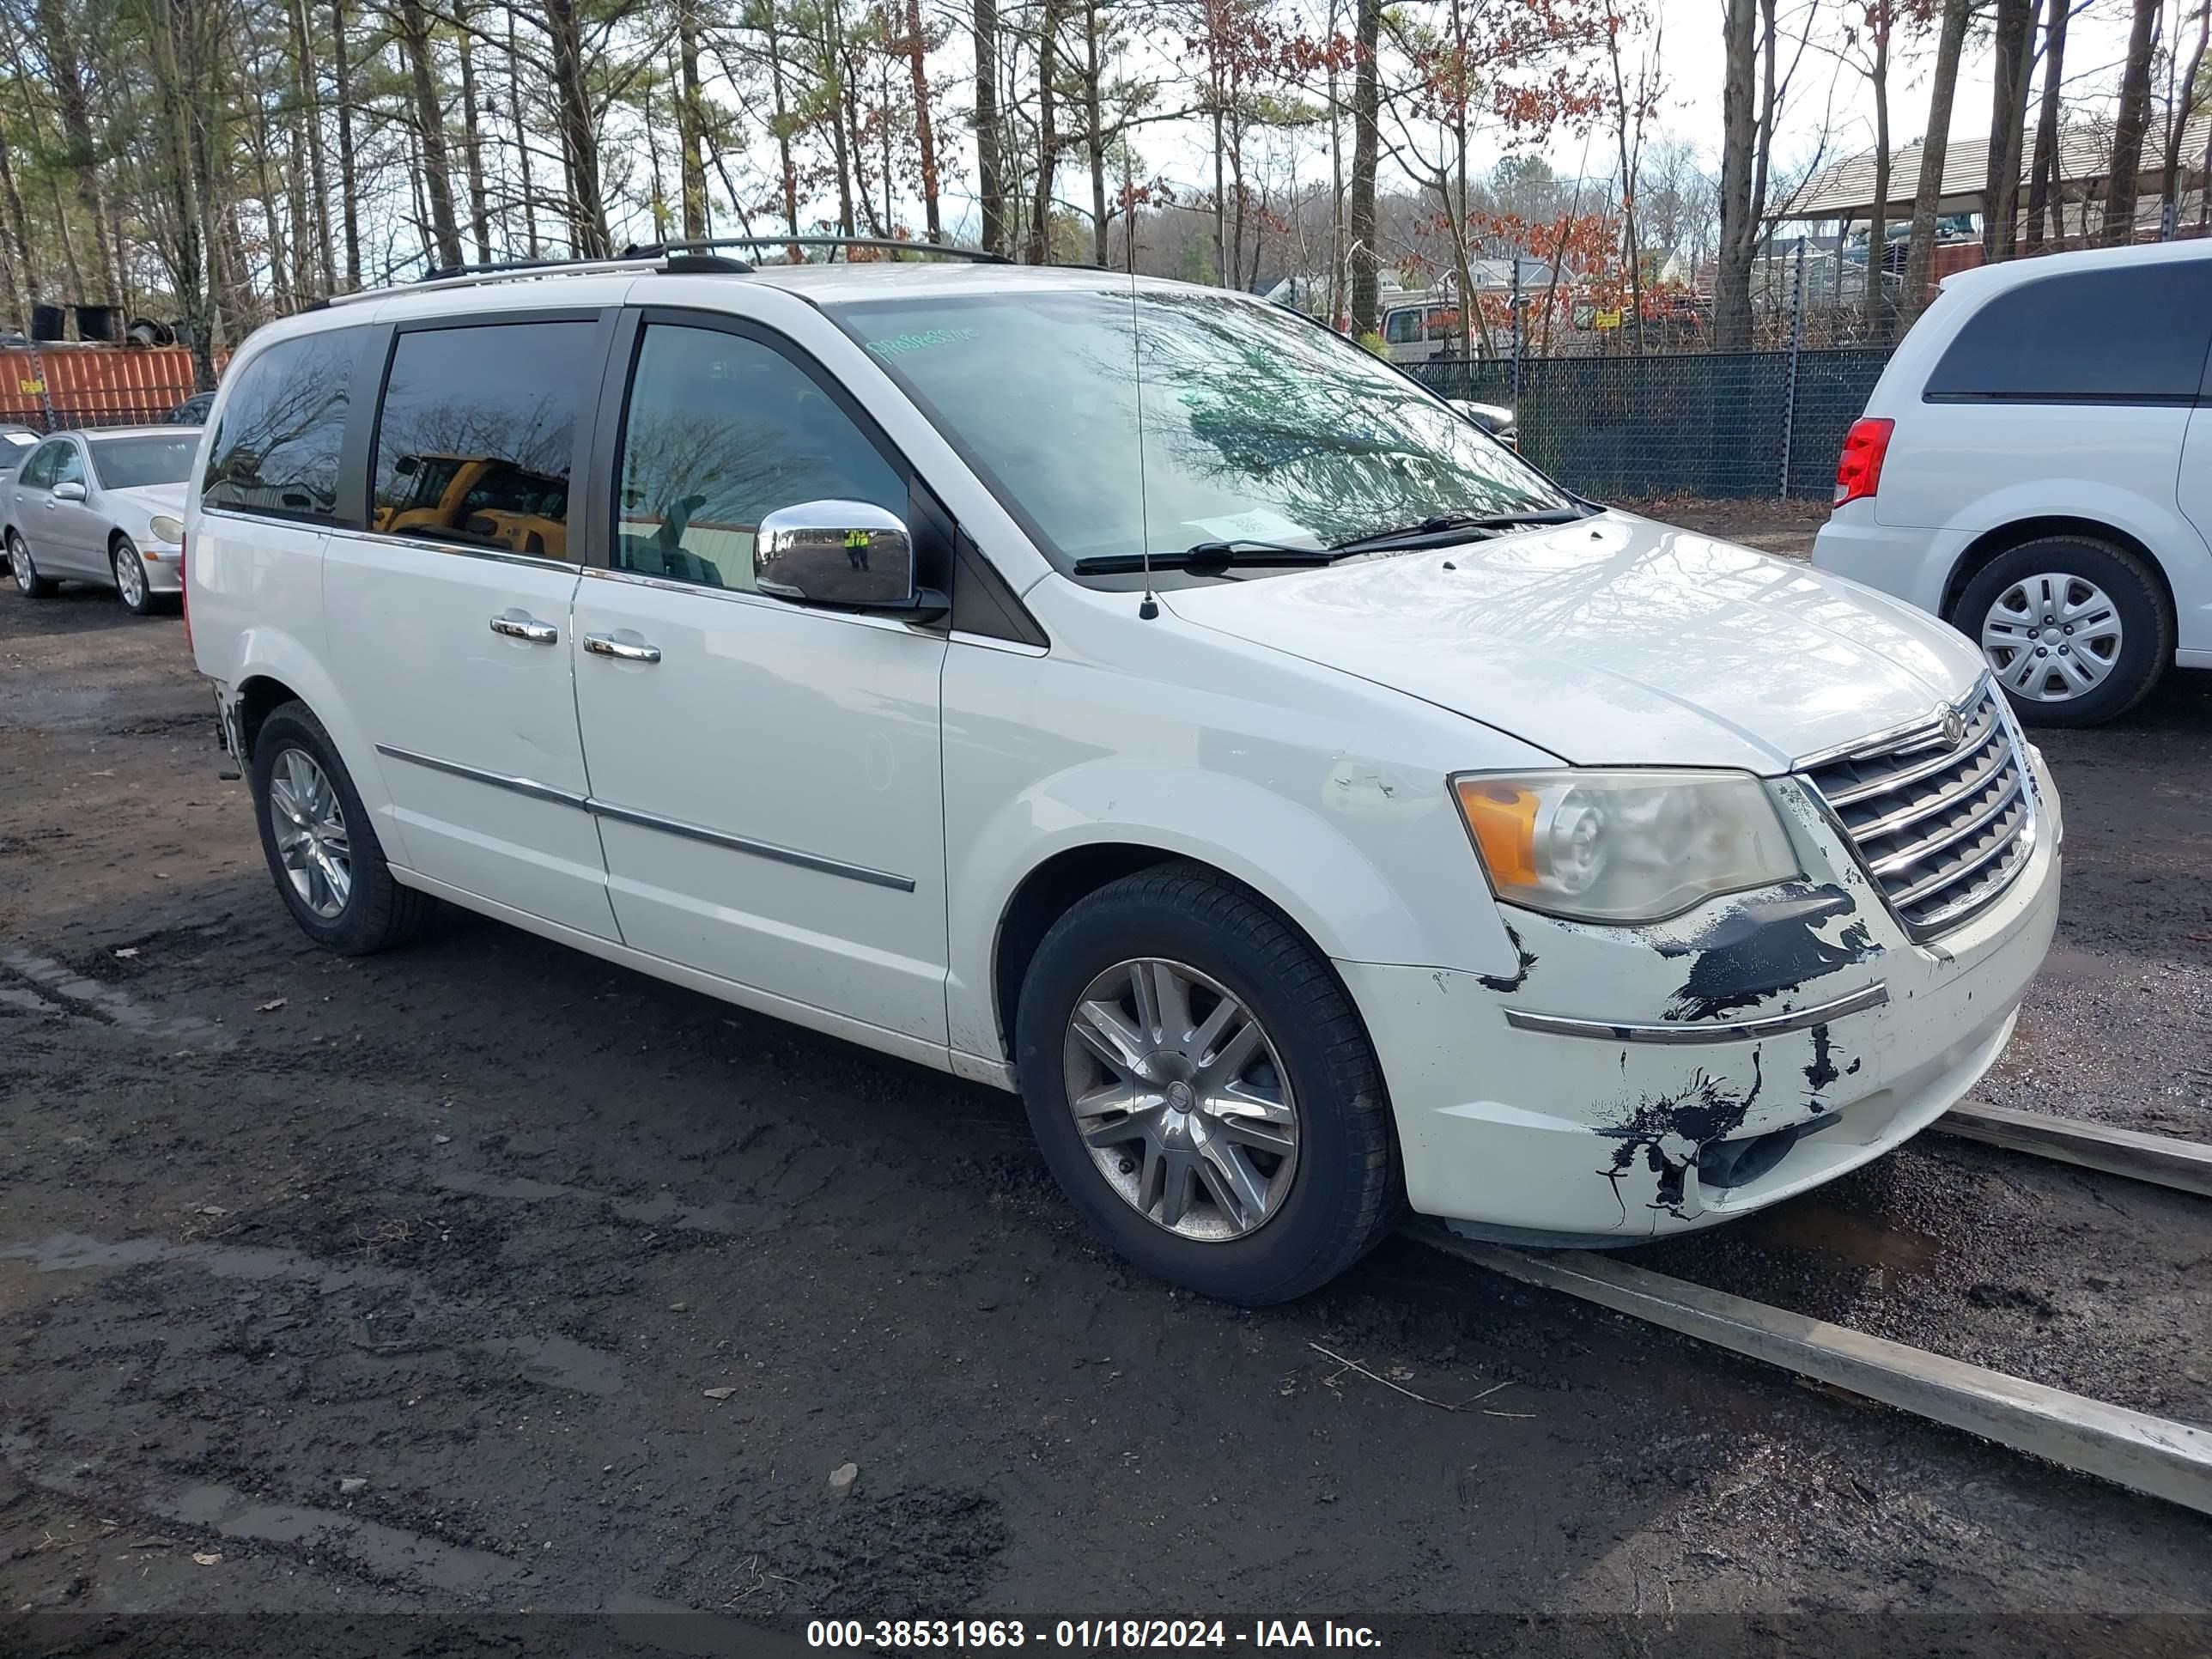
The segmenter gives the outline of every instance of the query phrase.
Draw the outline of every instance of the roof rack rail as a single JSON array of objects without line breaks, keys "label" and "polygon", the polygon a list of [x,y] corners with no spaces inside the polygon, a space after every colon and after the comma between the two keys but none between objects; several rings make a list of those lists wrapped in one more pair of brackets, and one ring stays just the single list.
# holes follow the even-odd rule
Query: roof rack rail
[{"label": "roof rack rail", "polygon": [[331,306],[344,305],[404,294],[547,276],[644,270],[659,263],[659,255],[599,258],[522,260],[434,268],[418,279],[329,296]]},{"label": "roof rack rail", "polygon": [[665,255],[705,253],[721,248],[761,248],[789,247],[855,250],[863,249],[959,259],[975,263],[1013,264],[1006,256],[985,250],[948,244],[882,237],[805,234],[764,234],[671,240],[629,246],[624,253],[646,258]]},{"label": "roof rack rail", "polygon": [[866,249],[905,254],[931,255],[971,262],[1008,264],[1016,263],[1000,253],[951,245],[877,237],[774,234],[676,240],[626,246],[619,254],[606,258],[523,259],[434,267],[413,281],[329,296],[329,305],[343,305],[394,295],[547,276],[659,270],[676,275],[714,271],[741,275],[756,268],[744,261],[718,258],[715,249],[802,247],[836,250]]}]

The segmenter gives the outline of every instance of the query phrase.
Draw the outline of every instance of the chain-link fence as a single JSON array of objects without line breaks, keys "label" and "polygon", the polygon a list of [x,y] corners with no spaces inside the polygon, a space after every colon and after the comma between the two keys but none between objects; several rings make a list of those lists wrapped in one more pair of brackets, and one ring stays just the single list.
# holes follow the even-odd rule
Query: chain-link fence
[{"label": "chain-link fence", "polygon": [[1888,360],[1889,349],[1861,348],[1623,356],[1528,358],[1516,365],[1510,359],[1430,362],[1413,370],[1441,395],[1514,406],[1521,453],[1570,488],[1597,498],[1824,496],[1832,489],[1839,447]]}]

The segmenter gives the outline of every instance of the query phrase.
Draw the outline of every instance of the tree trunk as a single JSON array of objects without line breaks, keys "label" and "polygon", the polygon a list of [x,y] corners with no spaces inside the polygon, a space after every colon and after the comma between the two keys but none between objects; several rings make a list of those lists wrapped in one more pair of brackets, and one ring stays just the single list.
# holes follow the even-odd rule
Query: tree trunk
[{"label": "tree trunk", "polygon": [[687,240],[702,240],[708,234],[706,175],[702,155],[705,125],[699,74],[699,23],[696,0],[677,0],[679,94],[678,131],[680,149],[683,235]]},{"label": "tree trunk", "polygon": [[1869,77],[1875,104],[1876,147],[1874,204],[1869,222],[1864,317],[1869,342],[1880,343],[1887,333],[1885,276],[1887,272],[1887,205],[1893,180],[1888,99],[1888,82],[1894,0],[1881,0],[1874,22],[1872,70]]},{"label": "tree trunk", "polygon": [[[1635,326],[1636,349],[1639,356],[1646,349],[1641,301],[1640,248],[1636,220],[1636,158],[1632,155],[1629,137],[1630,115],[1620,61],[1618,18],[1608,17],[1607,49],[1614,93],[1616,134],[1624,216],[1625,258],[1628,267]],[[1464,185],[1464,151],[1462,148],[1462,189]]]},{"label": "tree trunk", "polygon": [[489,216],[473,51],[473,36],[468,4],[463,0],[458,11],[458,47],[461,77],[465,164],[468,188],[471,236],[478,264],[491,263]]},{"label": "tree trunk", "polygon": [[2162,0],[2135,0],[2134,16],[2116,118],[2101,237],[2106,246],[2122,246],[2132,241],[2144,142],[2148,121],[2152,63]]},{"label": "tree trunk", "polygon": [[1000,117],[997,90],[998,15],[996,0],[973,0],[972,27],[975,73],[974,124],[977,149],[981,241],[985,250],[1003,254],[1008,251],[1006,217],[1006,189],[1000,130]]},{"label": "tree trunk", "polygon": [[1050,262],[1050,219],[1054,182],[1060,151],[1055,106],[1056,45],[1060,16],[1060,0],[1044,0],[1038,45],[1038,161],[1032,222],[1029,228],[1027,262],[1036,265]]},{"label": "tree trunk", "polygon": [[939,165],[926,61],[927,45],[919,0],[906,0],[906,44],[915,112],[915,132],[918,145],[927,238],[933,243],[944,241],[940,217]]},{"label": "tree trunk", "polygon": [[1379,149],[1379,38],[1383,0],[1356,0],[1356,57],[1353,100],[1354,148],[1349,208],[1351,329],[1356,338],[1377,332],[1379,324],[1379,262],[1376,246],[1376,173]]},{"label": "tree trunk", "polygon": [[1985,259],[1995,262],[2012,257],[2016,237],[2022,135],[2038,0],[1996,0],[1992,70],[1992,100],[1984,179],[1984,249]]},{"label": "tree trunk", "polygon": [[1757,94],[1759,17],[1754,0],[1726,0],[1723,15],[1723,122],[1719,232],[1714,296],[1714,336],[1717,348],[1738,350],[1749,346],[1752,331],[1750,270],[1757,247],[1759,204],[1754,199],[1754,155],[1758,137]]},{"label": "tree trunk", "polygon": [[[765,0],[763,15],[769,58],[773,112],[779,153],[781,194],[784,205],[787,233],[795,238],[799,233],[796,173],[792,145],[775,0]],[[796,263],[801,252],[794,243],[787,251],[789,259]]]},{"label": "tree trunk", "polygon": [[[508,84],[511,118],[514,125],[525,226],[526,257],[534,259],[539,257],[541,246],[538,229],[536,198],[531,158],[531,134],[523,118],[520,89],[521,63],[516,47],[516,23],[514,11],[510,5],[507,14]],[[508,246],[512,252],[511,231]]]},{"label": "tree trunk", "polygon": [[2063,183],[2057,178],[2060,101],[2068,25],[2075,6],[2084,0],[2051,0],[2051,13],[2045,26],[2044,78],[2030,176],[2026,244],[2030,252],[2039,251],[2044,246],[2054,200]]},{"label": "tree trunk", "polygon": [[443,112],[432,55],[430,18],[422,0],[398,0],[396,18],[410,73],[415,123],[418,133],[422,162],[422,177],[437,263],[447,267],[462,264],[464,255],[456,219]]},{"label": "tree trunk", "polygon": [[580,30],[574,0],[544,0],[543,21],[552,46],[555,102],[568,169],[574,254],[582,258],[605,258],[612,252],[599,174],[599,143],[587,88]]},{"label": "tree trunk", "polygon": [[[2205,0],[2200,6],[2197,37],[2179,80],[2169,112],[2163,169],[2161,240],[2172,240],[2179,229],[2179,194],[2182,183],[2182,150],[2187,123],[2198,106],[2197,90],[2212,36],[2212,0]],[[2212,175],[2204,181],[2206,192],[2212,195]]]},{"label": "tree trunk", "polygon": [[37,14],[48,76],[55,89],[67,146],[64,167],[70,175],[77,209],[96,239],[93,270],[96,289],[80,297],[100,303],[114,303],[118,283],[110,249],[106,203],[100,180],[100,157],[93,132],[76,38],[60,0],[38,0]]},{"label": "tree trunk", "polygon": [[1104,267],[1108,262],[1108,232],[1105,169],[1106,143],[1103,126],[1098,0],[1084,0],[1085,61],[1084,78],[1087,150],[1091,173],[1094,230],[1094,263]]},{"label": "tree trunk", "polygon": [[1972,0],[1944,0],[1919,179],[1917,185],[1905,273],[1900,301],[1900,320],[1908,326],[1927,303],[1933,260],[1936,226],[1960,58]]},{"label": "tree trunk", "polygon": [[1341,0],[1329,0],[1327,36],[1330,52],[1326,68],[1326,100],[1329,113],[1329,149],[1331,169],[1329,280],[1327,285],[1328,322],[1332,328],[1340,327],[1345,320],[1345,222],[1344,179],[1338,67],[1334,51]]},{"label": "tree trunk", "polygon": [[339,150],[339,185],[347,287],[358,291],[362,284],[351,80],[346,35],[347,23],[343,0],[331,0],[332,64],[335,93],[337,103]]},{"label": "tree trunk", "polygon": [[334,292],[337,278],[330,214],[328,166],[323,131],[323,110],[317,83],[309,0],[293,0],[290,8],[297,81],[309,147],[307,192],[312,198],[318,268],[323,294]]},{"label": "tree trunk", "polygon": [[11,314],[22,319],[27,331],[30,307],[39,298],[25,214],[3,130],[0,130],[0,301],[7,304]]}]

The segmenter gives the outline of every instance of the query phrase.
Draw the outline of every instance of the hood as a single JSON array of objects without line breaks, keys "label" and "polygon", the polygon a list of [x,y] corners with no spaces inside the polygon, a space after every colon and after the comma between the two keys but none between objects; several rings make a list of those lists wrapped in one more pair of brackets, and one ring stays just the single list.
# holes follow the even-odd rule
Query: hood
[{"label": "hood", "polygon": [[133,488],[105,489],[101,494],[107,501],[116,507],[128,506],[146,517],[162,513],[182,520],[188,490],[188,483],[179,482],[174,483],[146,485]]},{"label": "hood", "polygon": [[1181,618],[1407,692],[1526,740],[1574,763],[1716,766],[1777,774],[1803,757],[1925,716],[1939,703],[1963,697],[1984,671],[1979,652],[1942,622],[1847,580],[1625,514],[1607,512],[1589,520],[1517,535],[1277,576],[1174,590],[1161,598]]}]

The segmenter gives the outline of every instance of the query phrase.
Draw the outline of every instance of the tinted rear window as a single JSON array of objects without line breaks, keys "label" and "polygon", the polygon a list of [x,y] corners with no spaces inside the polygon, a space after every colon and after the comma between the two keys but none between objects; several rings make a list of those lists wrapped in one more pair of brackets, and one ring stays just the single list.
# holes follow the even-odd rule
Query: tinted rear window
[{"label": "tinted rear window", "polygon": [[103,485],[112,489],[128,489],[184,483],[189,476],[198,440],[196,433],[186,432],[174,436],[94,438],[91,441],[94,467]]},{"label": "tinted rear window", "polygon": [[586,321],[545,321],[410,331],[398,337],[379,421],[370,527],[382,532],[566,560],[567,499],[576,425],[587,390],[596,387],[595,324]]},{"label": "tinted rear window", "polygon": [[1927,383],[1923,395],[1929,400],[2189,402],[2199,395],[2212,343],[2212,261],[2193,260],[2078,271],[2044,277],[1999,295],[1981,307],[1960,331]]},{"label": "tinted rear window", "polygon": [[335,522],[342,445],[351,396],[358,378],[368,331],[358,328],[325,331],[279,343],[252,357],[237,374],[210,447],[201,499],[204,506],[321,522]]}]

